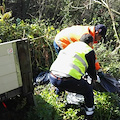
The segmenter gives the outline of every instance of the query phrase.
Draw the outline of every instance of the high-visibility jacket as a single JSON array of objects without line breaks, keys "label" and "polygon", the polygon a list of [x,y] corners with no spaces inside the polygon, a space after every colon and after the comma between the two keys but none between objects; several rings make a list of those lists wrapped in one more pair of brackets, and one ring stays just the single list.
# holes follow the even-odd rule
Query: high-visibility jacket
[{"label": "high-visibility jacket", "polygon": [[87,43],[81,42],[74,42],[74,43],[67,47],[63,50],[61,50],[57,58],[52,65],[50,69],[50,71],[57,71],[59,73],[63,73],[67,75],[69,75],[79,80],[81,79],[81,75],[82,77],[85,73],[88,67],[88,63],[85,57],[85,55],[89,53],[89,52],[93,50],[93,49],[86,44]]},{"label": "high-visibility jacket", "polygon": [[63,49],[69,45],[71,43],[76,41],[80,41],[81,36],[84,34],[88,33],[92,35],[94,42],[95,43],[97,43],[97,41],[95,41],[95,26],[81,26],[78,25],[70,27],[64,29],[57,34],[55,38],[55,41],[58,46],[62,49]]},{"label": "high-visibility jacket", "polygon": [[[94,43],[98,43],[97,42],[95,39],[95,26],[81,26],[77,25],[75,26],[69,27],[64,29],[57,34],[55,38],[55,41],[58,46],[62,49],[66,48],[69,44],[75,42],[76,41],[80,41],[81,36],[84,34],[88,33],[92,35]],[[99,70],[101,68],[98,61],[97,60],[96,58],[96,63],[95,64],[96,70]]]}]

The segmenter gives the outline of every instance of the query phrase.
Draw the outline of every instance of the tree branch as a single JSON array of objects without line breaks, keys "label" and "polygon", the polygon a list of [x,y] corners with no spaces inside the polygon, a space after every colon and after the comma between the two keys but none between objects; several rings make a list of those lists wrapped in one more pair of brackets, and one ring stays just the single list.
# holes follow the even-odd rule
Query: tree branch
[{"label": "tree branch", "polygon": [[[109,6],[108,1],[108,0],[107,1],[107,8],[111,17],[113,25],[113,27],[115,34],[117,38],[117,41],[120,45],[120,41],[116,30],[115,24],[115,20],[112,12]],[[102,0],[102,1],[103,1],[104,0]]]},{"label": "tree branch", "polygon": [[[120,41],[116,30],[114,17],[112,12],[113,10],[109,7],[108,0],[107,1],[107,3],[106,3],[102,0],[100,1],[102,2],[95,0],[93,1],[99,4],[100,4],[108,9],[113,25],[113,27],[115,34],[115,35],[117,39],[117,43],[119,43],[120,45]],[[118,13],[118,12],[117,11],[117,13]],[[120,16],[120,13],[119,14]]]},{"label": "tree branch", "polygon": [[106,3],[102,0],[100,1],[102,2],[95,0],[94,1],[94,2],[100,4],[108,9],[113,25],[113,28],[117,39],[116,46],[115,50],[110,54],[114,54],[117,53],[120,48],[120,42],[116,29],[115,24],[115,20],[112,12],[114,12],[118,14],[119,16],[120,14],[120,13],[114,10],[109,7],[108,0],[105,0],[108,2]]},{"label": "tree branch", "polygon": [[[94,1],[94,2],[100,4],[105,7],[107,8],[106,4],[102,4],[102,2],[95,0]],[[111,9],[111,11],[119,15],[120,15],[120,13],[119,12],[114,10],[115,9]],[[102,1],[105,3],[103,0]]]}]

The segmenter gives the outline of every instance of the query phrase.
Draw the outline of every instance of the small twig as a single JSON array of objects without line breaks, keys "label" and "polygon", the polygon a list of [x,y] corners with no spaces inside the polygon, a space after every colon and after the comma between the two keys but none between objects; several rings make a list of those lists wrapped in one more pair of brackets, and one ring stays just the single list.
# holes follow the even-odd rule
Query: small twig
[{"label": "small twig", "polygon": [[[48,45],[50,49],[52,55],[52,59],[54,62],[55,58],[54,60],[54,54],[51,46],[47,40],[51,39],[53,38],[46,38],[48,39],[44,41],[48,44]],[[39,40],[41,38],[48,37],[45,35],[43,36],[41,36],[36,38],[30,39],[31,41],[34,40]]]},{"label": "small twig", "polygon": [[[100,2],[101,1],[94,0],[94,2],[100,4],[105,7],[107,8],[108,7]],[[115,9],[111,9],[111,11],[119,15],[120,15],[120,13],[119,12],[114,10]]]},{"label": "small twig", "polygon": [[25,38],[25,28],[23,31],[23,37],[21,38]]}]

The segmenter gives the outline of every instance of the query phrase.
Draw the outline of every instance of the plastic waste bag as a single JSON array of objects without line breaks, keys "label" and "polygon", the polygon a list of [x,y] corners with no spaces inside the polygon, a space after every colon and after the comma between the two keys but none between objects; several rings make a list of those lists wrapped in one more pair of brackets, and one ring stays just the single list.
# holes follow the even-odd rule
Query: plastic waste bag
[{"label": "plastic waste bag", "polygon": [[49,77],[49,71],[45,71],[47,72],[43,72],[39,73],[39,74],[34,80],[34,85],[37,85],[35,86],[39,85],[48,84],[50,82]]},{"label": "plastic waste bag", "polygon": [[120,83],[114,78],[108,74],[105,74],[103,78],[101,78],[101,82],[100,83],[101,85],[107,92],[120,93]]},{"label": "plastic waste bag", "polygon": [[66,99],[68,104],[72,104],[79,105],[80,103],[84,103],[84,96],[80,94],[69,92],[68,91],[68,96],[67,94]]}]

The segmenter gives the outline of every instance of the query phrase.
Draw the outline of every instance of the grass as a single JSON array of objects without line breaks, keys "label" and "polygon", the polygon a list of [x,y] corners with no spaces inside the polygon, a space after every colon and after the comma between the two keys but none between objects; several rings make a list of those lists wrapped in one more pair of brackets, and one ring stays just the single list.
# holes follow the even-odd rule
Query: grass
[{"label": "grass", "polygon": [[[77,107],[76,108],[70,107],[66,109],[66,94],[58,99],[57,100],[58,96],[54,93],[54,87],[49,84],[47,85],[36,86],[35,90],[36,106],[32,107],[28,113],[27,112],[26,120],[80,120],[84,119],[84,115],[80,115],[78,116],[79,111],[80,113],[80,109],[81,108]],[[95,105],[96,107],[93,120],[120,120],[120,97],[116,94],[106,92],[102,92],[94,91],[95,99]]]}]

